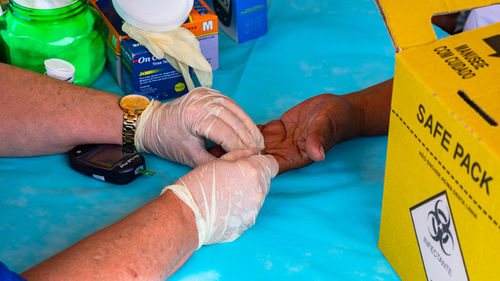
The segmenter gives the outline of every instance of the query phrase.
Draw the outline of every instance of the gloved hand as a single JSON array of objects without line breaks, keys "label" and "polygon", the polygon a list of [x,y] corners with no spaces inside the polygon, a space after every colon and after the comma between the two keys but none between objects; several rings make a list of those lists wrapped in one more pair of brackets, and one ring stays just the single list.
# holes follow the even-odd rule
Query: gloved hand
[{"label": "gloved hand", "polygon": [[205,143],[207,138],[220,145],[227,151],[232,151],[238,149],[257,148],[260,152],[264,147],[263,136],[250,117],[233,101],[228,97],[212,89],[206,88],[196,88],[187,94],[173,101],[166,103],[153,101],[141,115],[138,121],[135,138],[135,146],[139,152],[153,153],[164,158],[194,167],[216,158],[205,150]]},{"label": "gloved hand", "polygon": [[277,161],[271,155],[253,155],[258,152],[254,149],[249,150],[240,150],[231,152],[218,159],[198,167],[179,179],[174,185],[165,187],[164,191],[171,190],[193,210],[195,216],[199,238],[199,246],[223,242],[229,242],[235,240],[246,230],[253,225],[270,187],[270,180],[275,177],[279,169]]}]

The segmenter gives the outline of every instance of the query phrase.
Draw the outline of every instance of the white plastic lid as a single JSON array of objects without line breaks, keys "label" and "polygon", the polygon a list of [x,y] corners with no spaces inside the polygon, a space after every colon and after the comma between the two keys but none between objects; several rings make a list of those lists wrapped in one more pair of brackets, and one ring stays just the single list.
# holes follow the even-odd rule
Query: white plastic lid
[{"label": "white plastic lid", "polygon": [[172,30],[182,25],[186,20],[193,6],[193,0],[113,0],[112,2],[115,9],[122,19],[133,26],[143,30],[157,32],[162,32]]},{"label": "white plastic lid", "polygon": [[34,9],[53,9],[65,7],[70,5],[78,1],[79,0],[15,0],[14,2],[19,5],[29,8]]},{"label": "white plastic lid", "polygon": [[46,75],[49,76],[53,77],[57,79],[69,82],[74,82],[75,67],[70,63],[64,60],[58,59],[52,58],[54,59],[48,59],[44,61],[45,66],[46,70]]}]

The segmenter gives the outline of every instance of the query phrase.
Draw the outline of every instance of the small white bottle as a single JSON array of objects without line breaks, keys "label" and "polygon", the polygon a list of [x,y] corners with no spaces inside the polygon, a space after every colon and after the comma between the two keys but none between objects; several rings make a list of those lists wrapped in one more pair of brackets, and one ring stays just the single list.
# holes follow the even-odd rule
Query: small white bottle
[{"label": "small white bottle", "polygon": [[73,83],[74,79],[75,71],[75,67],[70,63],[64,60],[52,58],[53,59],[48,59],[44,61],[44,66],[45,64],[46,71],[45,75],[50,76],[57,79],[68,82]]}]

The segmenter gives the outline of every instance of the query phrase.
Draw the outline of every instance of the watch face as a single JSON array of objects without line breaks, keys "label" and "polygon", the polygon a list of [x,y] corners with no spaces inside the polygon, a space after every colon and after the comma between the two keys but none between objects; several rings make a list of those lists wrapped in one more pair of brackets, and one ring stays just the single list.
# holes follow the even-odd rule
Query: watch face
[{"label": "watch face", "polygon": [[150,103],[149,99],[143,96],[139,95],[128,95],[121,98],[119,103],[121,107],[125,110],[129,111],[133,111],[135,112],[144,110],[149,104]]}]

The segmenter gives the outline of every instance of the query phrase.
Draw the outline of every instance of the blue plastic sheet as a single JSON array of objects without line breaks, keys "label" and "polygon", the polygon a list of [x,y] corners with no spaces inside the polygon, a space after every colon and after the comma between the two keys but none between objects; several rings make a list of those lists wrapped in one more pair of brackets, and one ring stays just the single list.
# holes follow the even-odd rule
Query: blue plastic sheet
[{"label": "blue plastic sheet", "polygon": [[[270,191],[255,225],[234,242],[202,247],[172,276],[171,280],[400,280],[377,247],[382,200],[387,136],[358,138],[337,145],[326,154],[326,161],[280,175],[272,182]],[[382,19],[373,0],[272,0],[269,9],[268,35],[238,45],[221,32],[220,39],[220,68],[214,72],[214,87],[237,101],[257,123],[263,123],[280,117],[287,109],[308,98],[325,92],[344,94],[364,88],[393,77],[394,50]],[[69,246],[88,235],[122,218],[158,195],[162,188],[188,172],[190,168],[148,155],[146,159],[148,168],[157,173],[154,177],[144,176],[123,187],[101,182],[77,173],[68,166],[67,154],[40,157],[0,159],[0,258],[12,271],[21,272]],[[106,70],[92,87],[123,94]]]}]

